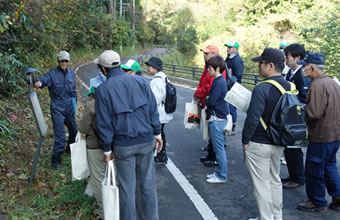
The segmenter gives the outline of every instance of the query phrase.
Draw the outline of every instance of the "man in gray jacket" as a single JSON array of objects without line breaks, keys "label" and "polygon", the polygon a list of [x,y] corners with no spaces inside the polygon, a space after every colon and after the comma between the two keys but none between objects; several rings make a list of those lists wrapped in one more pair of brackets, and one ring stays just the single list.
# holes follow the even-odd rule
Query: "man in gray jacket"
[{"label": "man in gray jacket", "polygon": [[139,76],[126,74],[120,69],[120,56],[114,50],[106,50],[95,61],[102,72],[108,79],[97,88],[95,97],[96,101],[95,105],[96,119],[99,137],[99,145],[104,149],[104,159],[107,163],[111,159],[112,147],[114,145],[114,155],[117,167],[117,176],[119,184],[120,202],[120,220],[127,220],[136,219],[136,201],[135,194],[137,180],[141,198],[140,218],[146,220],[159,220],[155,175],[155,168],[153,156],[153,152],[156,142],[156,147],[158,152],[162,149],[161,126],[155,98],[146,80]]}]

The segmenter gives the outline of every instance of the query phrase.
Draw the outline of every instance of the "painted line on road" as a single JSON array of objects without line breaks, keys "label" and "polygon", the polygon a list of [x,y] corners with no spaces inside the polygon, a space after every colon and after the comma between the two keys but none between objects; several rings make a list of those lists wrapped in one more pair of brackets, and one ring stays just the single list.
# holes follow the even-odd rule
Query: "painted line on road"
[{"label": "painted line on road", "polygon": [[83,82],[80,78],[81,77],[78,77],[77,73],[80,68],[86,65],[91,64],[89,63],[85,63],[87,64],[83,64],[79,66],[75,69],[75,74],[79,82],[88,90],[90,89],[90,87],[86,85],[87,84]]},{"label": "painted line on road", "polygon": [[218,219],[207,204],[205,202],[195,189],[181,172],[175,165],[170,158],[168,158],[168,162],[166,166],[170,172],[190,199],[204,220],[218,220]]}]

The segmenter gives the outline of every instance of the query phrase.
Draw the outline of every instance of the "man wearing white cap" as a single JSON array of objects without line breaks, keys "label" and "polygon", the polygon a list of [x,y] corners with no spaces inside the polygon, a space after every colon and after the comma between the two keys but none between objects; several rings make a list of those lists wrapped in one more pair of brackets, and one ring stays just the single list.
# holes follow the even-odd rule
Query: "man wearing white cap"
[{"label": "man wearing white cap", "polygon": [[35,81],[34,86],[38,88],[48,87],[51,100],[50,106],[53,125],[55,142],[54,140],[52,159],[52,167],[56,169],[61,169],[61,155],[63,154],[66,141],[64,126],[65,124],[67,126],[69,133],[69,138],[66,149],[69,153],[69,145],[75,142],[75,137],[78,131],[74,115],[75,109],[75,105],[77,98],[75,74],[71,69],[67,68],[70,58],[70,54],[66,51],[60,51],[57,56],[58,67],[51,70]]},{"label": "man wearing white cap", "polygon": [[161,136],[161,126],[155,98],[146,80],[139,76],[133,75],[125,74],[120,67],[120,56],[114,50],[106,50],[95,61],[98,65],[98,67],[108,79],[97,88],[95,97],[96,101],[95,105],[96,119],[99,137],[99,145],[104,149],[104,161],[109,162],[111,158],[112,146],[114,147],[114,156],[117,167],[117,178],[119,183],[120,205],[120,220],[127,220],[136,219],[136,182],[138,182],[139,191],[141,192],[141,219],[159,220],[155,173],[155,168],[153,156],[153,151],[155,148],[155,142],[158,153],[161,149],[163,144]]}]

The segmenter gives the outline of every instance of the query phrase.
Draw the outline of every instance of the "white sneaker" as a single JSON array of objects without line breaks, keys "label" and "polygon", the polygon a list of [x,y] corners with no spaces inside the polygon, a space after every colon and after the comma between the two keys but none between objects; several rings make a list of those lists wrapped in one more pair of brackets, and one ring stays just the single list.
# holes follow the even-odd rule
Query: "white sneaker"
[{"label": "white sneaker", "polygon": [[214,172],[211,174],[206,175],[206,178],[210,179],[211,178],[215,176],[215,172]]},{"label": "white sneaker", "polygon": [[248,220],[259,220],[259,218],[257,217],[253,218],[249,218]]},{"label": "white sneaker", "polygon": [[285,159],[285,157],[281,157],[281,163],[282,165],[286,165],[287,163]]},{"label": "white sneaker", "polygon": [[212,177],[207,179],[206,181],[209,183],[226,183],[227,181],[226,180],[222,180],[215,176],[215,175]]}]

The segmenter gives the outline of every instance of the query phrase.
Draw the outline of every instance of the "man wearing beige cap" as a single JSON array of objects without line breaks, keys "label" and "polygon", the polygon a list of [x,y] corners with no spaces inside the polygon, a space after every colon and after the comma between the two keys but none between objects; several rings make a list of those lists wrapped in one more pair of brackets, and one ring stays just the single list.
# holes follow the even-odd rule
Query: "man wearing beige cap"
[{"label": "man wearing beige cap", "polygon": [[56,169],[61,169],[61,155],[63,154],[66,141],[64,126],[65,124],[67,126],[69,133],[69,138],[66,149],[69,153],[69,145],[75,142],[75,137],[77,133],[77,127],[74,115],[77,96],[75,78],[75,73],[67,67],[70,60],[70,54],[66,51],[60,51],[57,55],[58,66],[45,74],[35,81],[34,86],[38,88],[48,87],[51,100],[50,106],[53,125],[55,142],[54,140],[52,159],[52,167]]},{"label": "man wearing beige cap", "polygon": [[[209,94],[212,84],[214,77],[209,74],[208,71],[207,65],[205,64],[203,73],[199,81],[199,83],[196,90],[194,94],[194,99],[200,104],[201,108],[205,108],[205,100]],[[217,166],[216,156],[214,151],[213,150],[213,146],[211,140],[209,140],[209,144],[206,148],[208,152],[208,155],[200,158],[200,162],[204,163],[205,166]],[[219,55],[219,49],[214,45],[209,45],[205,48],[199,50],[203,52],[203,56],[205,63],[212,57]],[[223,71],[223,75],[226,80],[226,71]]]},{"label": "man wearing beige cap", "polygon": [[[125,74],[120,67],[120,58],[119,54],[112,50],[106,50],[95,61],[102,72],[108,79],[98,87],[95,94],[96,101],[95,106],[96,117],[99,139],[99,146],[104,150],[104,159],[107,163],[111,160],[112,147],[114,147],[114,156],[117,167],[117,177],[119,184],[120,208],[120,220],[129,220],[136,219],[136,200],[141,201],[142,206],[140,210],[141,219],[159,220],[158,207],[153,151],[155,148],[155,142],[158,153],[162,149],[161,126],[155,98],[147,81],[138,75],[133,75]],[[137,200],[136,197],[136,189],[137,185],[142,196]]]}]

